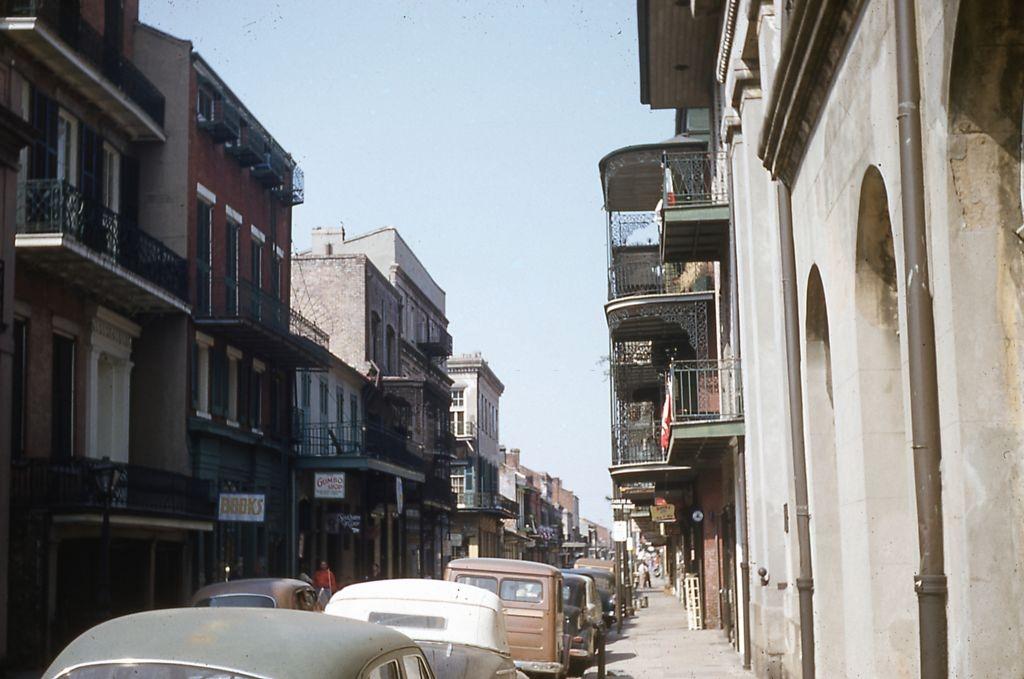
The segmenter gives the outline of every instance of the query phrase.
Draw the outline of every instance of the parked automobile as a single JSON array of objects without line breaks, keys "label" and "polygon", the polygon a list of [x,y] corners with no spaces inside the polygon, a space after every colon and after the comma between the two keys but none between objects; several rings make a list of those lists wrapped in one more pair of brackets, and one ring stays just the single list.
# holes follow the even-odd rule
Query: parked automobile
[{"label": "parked automobile", "polygon": [[595,568],[605,570],[610,573],[614,573],[614,566],[615,562],[611,560],[597,559],[584,557],[576,560],[574,564],[574,568]]},{"label": "parked automobile", "polygon": [[190,605],[194,607],[223,607],[274,608],[316,611],[322,611],[316,590],[309,584],[301,580],[284,578],[254,578],[220,582],[208,585],[199,590],[193,595]]},{"label": "parked automobile", "polygon": [[562,589],[562,574],[557,568],[541,563],[506,559],[486,558],[465,558],[451,561],[446,569],[445,580],[483,588],[498,596],[503,604],[511,654],[517,667],[529,675],[563,677],[568,669],[568,646],[565,635]]},{"label": "parked automobile", "polygon": [[65,648],[45,672],[44,679],[292,679],[435,679],[422,651],[404,634],[378,625],[287,610],[227,608],[184,608],[151,611],[109,620],[84,633]]},{"label": "parked automobile", "polygon": [[589,576],[570,573],[563,570],[563,600],[566,630],[570,639],[569,648],[569,676],[582,676],[584,671],[595,664],[601,656],[605,642],[604,631],[603,611],[594,579]]},{"label": "parked automobile", "polygon": [[416,579],[400,579],[351,585],[335,593],[326,607],[326,614],[381,624],[396,629],[414,640],[422,649],[438,679],[514,679],[519,675],[511,656],[501,601],[495,594],[476,587],[443,581]]},{"label": "parked automobile", "polygon": [[606,629],[610,629],[615,620],[615,602],[616,590],[614,573],[603,568],[581,567],[577,566],[576,568],[563,570],[564,573],[590,576],[595,582],[601,602],[603,614],[603,619]]}]

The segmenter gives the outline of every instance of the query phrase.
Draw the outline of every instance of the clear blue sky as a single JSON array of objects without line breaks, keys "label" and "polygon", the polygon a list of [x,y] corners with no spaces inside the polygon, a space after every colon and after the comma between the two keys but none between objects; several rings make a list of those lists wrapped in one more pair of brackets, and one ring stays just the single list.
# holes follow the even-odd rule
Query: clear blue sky
[{"label": "clear blue sky", "polygon": [[606,294],[605,226],[597,164],[602,155],[620,146],[669,138],[674,130],[671,111],[652,112],[639,102],[636,20],[634,0],[466,1],[277,1],[141,0],[141,20],[190,41],[306,171],[306,203],[294,210],[293,249],[307,248],[312,227],[344,224],[350,235],[385,225],[396,225],[447,294],[447,313],[457,352],[481,350],[507,388],[500,404],[502,443],[523,449],[523,464],[558,475],[580,496],[583,516],[608,523],[610,441],[608,384],[601,359],[609,350],[602,305]]}]

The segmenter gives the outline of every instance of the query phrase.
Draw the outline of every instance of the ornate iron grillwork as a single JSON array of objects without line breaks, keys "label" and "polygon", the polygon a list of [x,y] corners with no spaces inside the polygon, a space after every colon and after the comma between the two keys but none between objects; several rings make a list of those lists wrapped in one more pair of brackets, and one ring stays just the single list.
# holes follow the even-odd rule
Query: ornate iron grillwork
[{"label": "ornate iron grillwork", "polygon": [[157,239],[145,233],[127,218],[112,211],[97,201],[87,198],[74,187],[61,179],[28,180],[19,186],[17,222],[18,233],[60,233],[70,236],[95,252],[108,256],[122,266],[183,299],[187,297],[187,277],[186,260],[176,254]]},{"label": "ornate iron grillwork", "polygon": [[240,134],[241,120],[239,111],[235,104],[223,97],[218,97],[212,103],[209,119],[205,118],[201,114],[197,115],[198,119],[198,127],[208,133],[218,143],[237,140]]},{"label": "ornate iron grillwork", "polygon": [[693,292],[714,290],[714,271],[711,263],[661,263],[658,253],[645,249],[623,249],[613,254],[613,263],[609,270],[609,300],[632,296],[664,294],[681,294]]},{"label": "ornate iron grillwork", "polygon": [[626,246],[630,244],[630,238],[639,231],[648,231],[652,236],[652,240],[647,244],[656,244],[659,232],[660,214],[655,211],[645,211],[641,212],[609,212],[611,244],[613,248]]},{"label": "ornate iron grillwork", "polygon": [[679,361],[672,364],[674,420],[682,422],[691,421],[730,420],[743,418],[742,390],[739,360],[701,360]]},{"label": "ornate iron grillwork", "polygon": [[728,204],[727,160],[725,152],[666,152],[662,155],[665,174],[663,205],[667,208],[690,205]]},{"label": "ornate iron grillwork", "polygon": [[[619,309],[609,314],[608,323],[613,335],[623,323],[631,319],[654,318],[661,319],[668,323],[677,325],[693,347],[695,358],[709,358],[709,309],[710,301],[705,299],[696,299],[688,302],[657,302]],[[613,352],[616,356],[619,352]]]},{"label": "ornate iron grillwork", "polygon": [[315,324],[268,290],[264,290],[250,281],[231,278],[211,278],[208,297],[205,289],[194,311],[196,318],[243,318],[272,328],[282,333],[302,337],[324,348],[328,347],[329,335]]},{"label": "ornate iron grillwork", "polygon": [[280,186],[274,189],[274,194],[284,205],[291,206],[302,204],[304,201],[304,173],[300,167],[294,166],[287,180]]}]

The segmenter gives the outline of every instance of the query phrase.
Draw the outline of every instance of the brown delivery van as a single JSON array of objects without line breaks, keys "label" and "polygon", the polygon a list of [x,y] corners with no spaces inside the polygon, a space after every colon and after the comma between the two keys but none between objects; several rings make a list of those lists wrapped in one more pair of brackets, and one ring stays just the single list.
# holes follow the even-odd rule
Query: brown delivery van
[{"label": "brown delivery van", "polygon": [[517,667],[529,675],[563,677],[567,671],[567,648],[565,644],[562,593],[562,574],[557,568],[536,562],[491,558],[464,558],[451,561],[448,565],[445,576],[447,580],[484,588],[498,595],[502,602],[512,657]]}]

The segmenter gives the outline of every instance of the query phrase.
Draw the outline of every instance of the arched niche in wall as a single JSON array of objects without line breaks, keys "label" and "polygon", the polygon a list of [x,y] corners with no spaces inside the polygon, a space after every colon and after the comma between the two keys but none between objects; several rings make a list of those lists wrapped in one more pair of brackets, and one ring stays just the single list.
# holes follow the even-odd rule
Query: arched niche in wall
[{"label": "arched niche in wall", "polygon": [[917,604],[912,585],[917,566],[916,507],[913,492],[913,459],[905,429],[901,351],[899,337],[899,314],[901,291],[898,281],[902,264],[897,261],[887,189],[878,168],[871,166],[862,179],[858,214],[855,274],[857,369],[857,391],[860,403],[859,433],[863,464],[863,533],[866,537],[869,595],[861,600],[870,607],[875,676],[914,676],[917,672]]},{"label": "arched niche in wall", "polygon": [[807,283],[805,331],[806,382],[805,399],[813,566],[815,578],[814,609],[816,665],[819,676],[845,676],[845,660],[843,550],[837,469],[831,345],[826,297],[820,273],[816,265],[811,268]]}]

